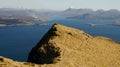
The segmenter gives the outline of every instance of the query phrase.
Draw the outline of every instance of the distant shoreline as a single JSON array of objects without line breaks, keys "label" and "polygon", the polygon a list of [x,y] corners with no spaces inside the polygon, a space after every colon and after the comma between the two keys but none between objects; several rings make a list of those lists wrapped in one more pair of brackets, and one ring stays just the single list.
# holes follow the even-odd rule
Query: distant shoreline
[{"label": "distant shoreline", "polygon": [[29,24],[8,24],[10,25],[6,24],[0,24],[0,27],[4,27],[11,26],[45,26],[50,25],[46,23],[38,24],[31,23]]},{"label": "distant shoreline", "polygon": [[6,24],[0,24],[0,27],[8,26]]},{"label": "distant shoreline", "polygon": [[95,26],[106,26],[110,25],[115,26],[120,26],[120,24],[113,24],[115,23],[111,24],[95,24],[89,23],[91,24],[86,24],[92,27]]}]

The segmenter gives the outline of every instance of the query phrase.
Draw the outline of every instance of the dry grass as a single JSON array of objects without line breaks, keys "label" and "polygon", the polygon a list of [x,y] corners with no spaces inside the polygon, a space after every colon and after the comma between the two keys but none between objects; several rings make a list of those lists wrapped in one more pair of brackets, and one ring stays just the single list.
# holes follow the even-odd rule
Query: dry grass
[{"label": "dry grass", "polygon": [[[51,36],[47,37],[50,39],[46,42],[52,43],[53,46],[59,47],[61,51],[60,56],[61,57],[59,62],[54,64],[35,65],[34,67],[40,66],[41,67],[120,67],[120,44],[119,44],[112,40],[108,38],[99,36],[97,37],[89,36],[91,35],[87,34],[83,31],[71,28],[57,24],[52,27],[56,28],[55,34],[56,32],[57,36]],[[21,65],[23,65],[23,67],[31,67],[33,66],[29,64],[26,66],[24,66],[25,64],[18,62],[14,62],[17,63]],[[2,63],[4,62],[0,62],[0,64]],[[48,33],[49,35],[49,32]]]}]

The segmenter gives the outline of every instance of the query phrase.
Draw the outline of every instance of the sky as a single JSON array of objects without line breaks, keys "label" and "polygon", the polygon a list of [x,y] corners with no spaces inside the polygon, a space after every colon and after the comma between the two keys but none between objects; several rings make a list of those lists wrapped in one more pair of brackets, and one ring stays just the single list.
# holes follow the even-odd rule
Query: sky
[{"label": "sky", "polygon": [[112,9],[116,9],[120,10],[120,0],[0,0],[0,8],[21,8],[36,9],[44,9],[59,10],[64,10],[68,8],[75,8],[77,9],[82,8],[90,8],[94,10],[101,9],[107,10]]}]

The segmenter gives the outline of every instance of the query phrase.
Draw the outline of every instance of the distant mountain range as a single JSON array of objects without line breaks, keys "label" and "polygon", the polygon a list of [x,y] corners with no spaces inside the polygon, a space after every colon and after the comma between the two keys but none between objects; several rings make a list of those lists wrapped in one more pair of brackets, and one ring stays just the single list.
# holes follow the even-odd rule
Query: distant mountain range
[{"label": "distant mountain range", "polygon": [[[47,10],[39,10],[27,9],[23,9],[7,8],[0,8],[0,22],[0,23],[6,23],[8,22],[4,22],[7,21],[5,19],[9,20],[13,19],[12,20],[16,21],[16,20],[25,23],[23,22],[27,23],[25,22],[41,21],[53,20],[60,19],[81,19],[79,20],[83,19],[88,20],[88,19],[92,20],[90,19],[94,20],[98,19],[98,20],[102,19],[107,20],[120,20],[120,11],[116,9],[107,10],[107,11],[101,9],[96,11],[95,11],[91,9],[77,9],[69,8],[65,10],[61,11]],[[5,20],[6,21],[4,21],[2,20]],[[1,22],[1,20],[3,21]]]},{"label": "distant mountain range", "polygon": [[70,8],[64,11],[65,14],[64,15],[66,14],[67,16],[67,18],[78,19],[109,19],[107,20],[111,19],[109,20],[115,20],[120,19],[120,11],[116,9],[113,9],[106,11],[99,9],[101,10],[94,11],[91,9],[72,9]]},{"label": "distant mountain range", "polygon": [[28,9],[22,9],[8,8],[1,8],[0,11],[0,18],[5,19],[19,19],[23,20],[32,21],[37,19],[38,21],[38,19],[42,21],[42,19],[41,19],[36,15],[42,16],[38,13],[37,15],[37,11]]},{"label": "distant mountain range", "polygon": [[109,20],[119,20],[120,18],[120,11],[116,9],[107,10],[107,11],[100,9],[95,11],[91,9],[78,9],[68,8],[68,9],[61,11],[44,11],[40,13],[43,15],[45,16],[43,17],[50,19],[50,20],[53,19],[67,18],[68,19],[94,19],[92,20],[99,19],[97,20],[102,19],[106,20],[104,19]]},{"label": "distant mountain range", "polygon": [[45,19],[38,17],[41,16],[42,16],[42,14],[37,12],[37,11],[29,9],[22,9],[8,8],[0,8],[0,26],[6,26],[11,25],[9,26],[20,25],[33,25],[32,21],[33,22],[35,22],[39,21],[37,22],[41,21],[45,21]]}]

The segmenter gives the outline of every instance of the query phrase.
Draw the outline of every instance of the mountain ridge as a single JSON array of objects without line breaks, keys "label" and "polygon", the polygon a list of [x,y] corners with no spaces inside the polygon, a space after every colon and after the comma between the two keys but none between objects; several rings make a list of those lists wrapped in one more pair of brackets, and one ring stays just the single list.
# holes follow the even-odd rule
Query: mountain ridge
[{"label": "mountain ridge", "polygon": [[[28,61],[33,63],[42,64],[56,64],[53,66],[63,66],[63,65],[67,67],[67,66],[76,67],[74,66],[81,67],[87,66],[85,67],[110,67],[119,66],[120,60],[118,59],[120,55],[119,49],[117,48],[120,48],[120,45],[111,39],[109,38],[98,36],[94,37],[88,34],[81,30],[76,29],[68,27],[58,24],[54,24],[51,28],[40,41],[31,51],[28,58]],[[115,61],[116,64],[114,64],[114,61]],[[51,53],[52,50],[53,53]],[[115,65],[111,66],[113,64]],[[51,49],[52,48],[54,49]],[[50,54],[49,52],[50,51]]]},{"label": "mountain ridge", "polygon": [[58,24],[54,24],[50,29],[37,44],[37,45],[34,46],[30,52],[28,58],[28,62],[22,62],[12,61],[9,59],[2,57],[0,57],[0,66],[5,67],[16,67],[14,66],[21,67],[64,67],[62,66],[67,67],[119,67],[120,65],[120,44],[116,42],[109,38],[100,36],[95,36],[95,37],[90,35],[86,33],[82,30],[75,29],[73,28]]},{"label": "mountain ridge", "polygon": [[[85,19],[83,18],[79,18],[82,17],[86,14],[90,14],[95,16],[97,18],[94,18],[94,19],[98,18],[96,19],[111,19],[113,20],[120,19],[120,10],[115,9],[105,10],[99,9],[95,11],[96,10],[89,9],[85,8],[87,9],[81,9],[83,8],[79,9],[69,8],[65,10],[58,11],[54,11],[53,9],[53,11],[49,10],[44,11],[43,9],[43,11],[41,10],[25,9],[19,9],[5,8],[0,8],[0,17],[9,18],[11,17],[20,19],[29,18],[32,20],[36,20],[36,18],[42,19],[41,20],[41,21],[46,19],[53,20],[53,18],[51,18],[51,15],[56,19],[55,17],[62,17],[66,18],[81,19]],[[20,18],[23,17],[25,18]],[[86,18],[89,19],[91,18]]]}]

